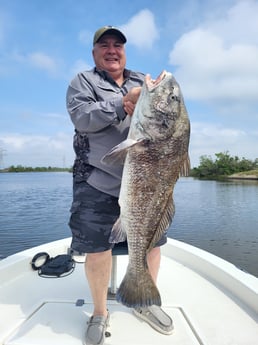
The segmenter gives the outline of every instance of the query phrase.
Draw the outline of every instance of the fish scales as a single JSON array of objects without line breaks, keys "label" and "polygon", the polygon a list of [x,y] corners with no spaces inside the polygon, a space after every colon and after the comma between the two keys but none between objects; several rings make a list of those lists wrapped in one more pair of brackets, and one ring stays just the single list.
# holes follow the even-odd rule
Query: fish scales
[{"label": "fish scales", "polygon": [[117,301],[129,307],[146,307],[154,304],[161,305],[161,296],[149,272],[146,258],[147,254],[155,245],[171,224],[175,209],[173,198],[173,190],[180,173],[186,176],[190,168],[188,153],[190,130],[190,123],[179,86],[172,74],[164,71],[154,82],[147,76],[134,112],[127,140],[113,149],[102,160],[110,164],[125,156],[124,166],[119,199],[120,209],[120,217],[113,227],[110,239],[111,243],[122,241],[127,237],[129,256],[129,261],[126,273],[116,295]]}]

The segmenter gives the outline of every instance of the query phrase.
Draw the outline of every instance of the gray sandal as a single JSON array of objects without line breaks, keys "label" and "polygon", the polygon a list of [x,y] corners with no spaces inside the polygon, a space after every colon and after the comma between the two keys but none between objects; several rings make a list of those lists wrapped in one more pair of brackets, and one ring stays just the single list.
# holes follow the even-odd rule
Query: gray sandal
[{"label": "gray sandal", "polygon": [[169,315],[164,312],[161,308],[155,305],[154,305],[144,308],[137,308],[133,309],[133,313],[139,318],[145,321],[152,327],[156,330],[163,334],[169,335],[173,333],[174,325],[173,327],[173,322]]},{"label": "gray sandal", "polygon": [[102,345],[104,342],[106,334],[106,329],[109,325],[109,312],[107,316],[108,317],[100,316],[91,316],[91,317],[88,322],[88,326],[86,332],[84,341],[84,345]]}]

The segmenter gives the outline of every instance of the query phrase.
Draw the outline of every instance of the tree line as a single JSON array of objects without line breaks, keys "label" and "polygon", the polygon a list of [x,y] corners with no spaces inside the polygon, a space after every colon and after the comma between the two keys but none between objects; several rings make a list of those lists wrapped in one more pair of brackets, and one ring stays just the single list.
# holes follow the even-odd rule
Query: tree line
[{"label": "tree line", "polygon": [[25,167],[21,165],[13,166],[13,165],[8,168],[1,171],[8,172],[56,172],[71,171],[71,168],[49,167],[34,167],[36,168],[30,167]]},{"label": "tree line", "polygon": [[204,155],[200,157],[200,162],[199,166],[191,170],[190,176],[200,178],[214,178],[232,175],[233,174],[248,171],[254,171],[258,176],[258,157],[254,161],[244,158],[240,158],[237,156],[231,156],[228,151],[215,154],[216,159],[212,159],[211,156]]},{"label": "tree line", "polygon": [[[204,155],[200,157],[200,163],[198,167],[193,168],[190,172],[190,176],[198,178],[207,178],[209,179],[214,178],[225,177],[237,173],[245,172],[249,171],[258,176],[258,157],[254,161],[244,158],[240,158],[237,156],[231,156],[228,151],[215,154],[216,159],[212,159],[211,156]],[[71,172],[73,168],[47,167],[25,167],[21,165],[13,166],[13,165],[8,168],[0,171],[1,172],[65,172]]]}]

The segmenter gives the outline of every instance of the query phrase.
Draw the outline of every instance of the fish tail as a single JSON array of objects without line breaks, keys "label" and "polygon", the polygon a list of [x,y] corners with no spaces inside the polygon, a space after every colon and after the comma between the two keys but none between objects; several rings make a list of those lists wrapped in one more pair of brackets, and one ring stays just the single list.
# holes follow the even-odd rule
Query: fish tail
[{"label": "fish tail", "polygon": [[161,306],[161,298],[158,290],[147,268],[142,274],[136,275],[129,267],[125,276],[116,294],[116,300],[126,306],[132,308],[141,307],[145,307],[150,306],[155,304],[156,305]]}]

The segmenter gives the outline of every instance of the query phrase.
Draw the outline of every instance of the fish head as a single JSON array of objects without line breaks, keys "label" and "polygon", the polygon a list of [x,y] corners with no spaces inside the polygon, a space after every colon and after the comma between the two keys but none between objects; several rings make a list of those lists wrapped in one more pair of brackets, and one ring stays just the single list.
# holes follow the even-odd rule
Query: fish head
[{"label": "fish head", "polygon": [[182,97],[179,85],[173,76],[170,72],[163,71],[155,81],[151,79],[150,75],[146,75],[142,90],[133,115],[132,121],[137,132],[134,136],[135,138],[142,137],[152,140],[171,136],[175,130],[175,124],[180,115],[180,102],[182,101]]}]

